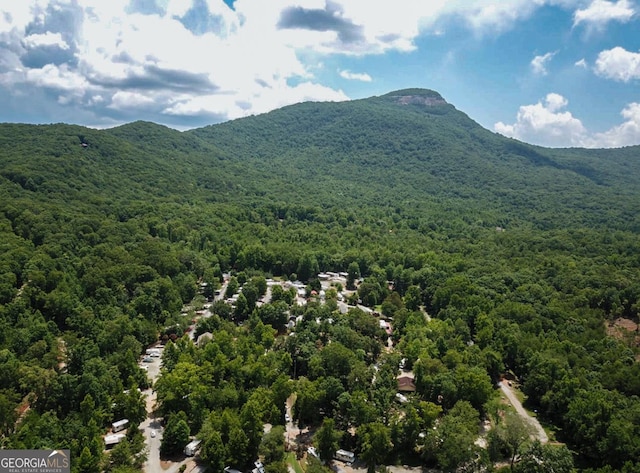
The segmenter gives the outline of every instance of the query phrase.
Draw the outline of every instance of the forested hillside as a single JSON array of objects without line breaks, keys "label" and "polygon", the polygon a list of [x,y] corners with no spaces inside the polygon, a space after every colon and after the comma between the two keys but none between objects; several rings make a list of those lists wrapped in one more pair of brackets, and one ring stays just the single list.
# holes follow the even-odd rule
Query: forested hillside
[{"label": "forested hillside", "polygon": [[[640,458],[640,335],[628,330],[615,330],[614,322],[637,323],[640,308],[640,147],[602,150],[540,148],[489,133],[434,92],[417,88],[347,103],[304,103],[257,116],[181,133],[149,122],[133,123],[104,131],[66,125],[0,125],[0,446],[3,448],[71,448],[73,472],[139,472],[144,460],[144,434],[135,428],[146,416],[141,393],[150,384],[138,358],[154,342],[169,340],[158,385],[159,411],[170,425],[184,425],[204,442],[201,458],[214,472],[231,463],[245,469],[261,452],[269,472],[283,471],[283,460],[268,446],[284,433],[262,439],[263,422],[284,425],[284,399],[296,392],[295,421],[319,430],[316,443],[351,447],[368,466],[406,462],[449,470],[479,468],[507,459],[514,451],[499,433],[509,429],[496,385],[503,375],[518,381],[532,411],[535,410],[558,442],[567,445],[576,468],[609,471],[638,471]],[[319,290],[318,272],[347,272],[354,304],[358,299],[391,321],[394,346],[391,352],[376,319],[353,307],[344,315],[336,302],[340,287],[333,288],[324,304],[313,300],[301,307],[282,293],[264,305],[256,304],[264,278],[298,279]],[[182,308],[194,300],[200,305],[231,274],[234,282],[248,282],[241,306],[215,302],[213,316],[200,321],[196,333],[213,332],[213,340],[201,347],[182,337],[195,314]],[[553,445],[520,444],[520,472],[536,471],[534,459],[547,455],[549,463],[569,452]],[[395,400],[398,363],[414,370],[416,391],[405,405]],[[106,454],[103,438],[111,422],[126,417],[131,426],[125,442]],[[474,444],[483,418],[494,426],[487,450]],[[301,316],[295,336],[287,336],[287,315]]]}]

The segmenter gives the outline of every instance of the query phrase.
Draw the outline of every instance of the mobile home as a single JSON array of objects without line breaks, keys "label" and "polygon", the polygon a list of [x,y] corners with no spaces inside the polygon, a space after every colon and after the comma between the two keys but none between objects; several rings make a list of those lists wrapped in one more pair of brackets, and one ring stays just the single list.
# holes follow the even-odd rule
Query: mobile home
[{"label": "mobile home", "polygon": [[112,423],[112,432],[118,432],[127,428],[129,422],[128,419],[123,419]]},{"label": "mobile home", "polygon": [[188,456],[194,456],[198,450],[200,446],[201,440],[195,439],[186,445],[184,449],[184,454]]},{"label": "mobile home", "polygon": [[353,452],[348,451],[340,449],[338,450],[337,450],[334,456],[335,459],[348,463],[351,463],[355,461],[355,456]]}]

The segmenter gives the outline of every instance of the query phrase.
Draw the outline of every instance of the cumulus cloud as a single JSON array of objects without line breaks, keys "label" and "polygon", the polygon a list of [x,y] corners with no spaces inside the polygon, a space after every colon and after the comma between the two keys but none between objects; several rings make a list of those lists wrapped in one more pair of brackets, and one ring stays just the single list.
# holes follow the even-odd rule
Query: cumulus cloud
[{"label": "cumulus cloud", "polygon": [[572,147],[605,148],[634,145],[640,142],[640,103],[632,103],[627,105],[621,114],[624,119],[623,123],[604,132],[590,133],[586,130],[581,121],[565,110],[569,102],[562,96],[555,93],[549,93],[544,100],[532,105],[524,105],[519,108],[515,123],[509,124],[499,122],[494,125],[494,130],[503,135],[534,144],[551,147]]},{"label": "cumulus cloud", "polygon": [[640,103],[633,102],[627,105],[623,110],[621,114],[624,119],[623,123],[614,127],[607,131],[602,133],[597,133],[591,138],[585,140],[584,146],[601,148],[620,147],[640,144]]},{"label": "cumulus cloud", "polygon": [[24,38],[23,43],[27,48],[32,48],[44,46],[54,46],[59,48],[65,50],[69,49],[69,45],[65,41],[60,33],[53,33],[49,31],[43,34],[33,34],[29,35]]},{"label": "cumulus cloud", "polygon": [[354,80],[366,82],[371,82],[372,78],[369,74],[365,73],[355,73],[348,70],[342,70],[338,72],[340,76],[348,80]]},{"label": "cumulus cloud", "polygon": [[574,14],[574,27],[582,23],[598,28],[601,28],[611,21],[627,22],[634,16],[635,12],[630,0],[619,0],[616,2],[604,0],[593,0],[587,8],[576,10]]},{"label": "cumulus cloud", "polygon": [[640,52],[636,53],[628,51],[619,46],[612,49],[600,52],[595,63],[595,73],[599,76],[618,81],[627,82],[636,79],[640,79]]},{"label": "cumulus cloud", "polygon": [[554,147],[573,146],[580,146],[583,142],[586,131],[580,120],[574,117],[567,111],[562,111],[568,104],[567,100],[561,95],[554,93],[549,93],[544,101],[536,104],[521,106],[517,114],[516,122],[510,125],[499,122],[494,125],[494,130],[503,135],[531,143]]},{"label": "cumulus cloud", "polygon": [[547,54],[535,56],[532,60],[530,64],[532,69],[535,74],[540,75],[547,75],[548,72],[547,67],[548,62],[554,57],[557,52],[548,52]]},{"label": "cumulus cloud", "polygon": [[[462,24],[477,35],[494,34],[510,29],[544,5],[569,6],[578,0],[409,0],[390,8],[388,3],[345,0],[236,0],[231,8],[222,0],[22,0],[0,3],[0,92],[32,94],[38,86],[38,97],[52,97],[56,104],[69,106],[69,116],[94,116],[93,122],[143,118],[167,124],[186,123],[196,126],[207,124],[206,120],[221,120],[258,113],[303,100],[344,100],[348,97],[340,90],[319,83],[317,65],[330,55],[362,56],[416,50],[416,39],[423,34],[436,34],[451,24]],[[368,74],[341,71],[342,76],[350,80],[371,81]]]}]

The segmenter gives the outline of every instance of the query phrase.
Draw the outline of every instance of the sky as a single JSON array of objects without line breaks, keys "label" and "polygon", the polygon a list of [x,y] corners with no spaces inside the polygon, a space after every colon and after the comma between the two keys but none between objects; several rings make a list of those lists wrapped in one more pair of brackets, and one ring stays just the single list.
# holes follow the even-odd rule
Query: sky
[{"label": "sky", "polygon": [[436,90],[450,103],[489,130],[530,143],[553,147],[618,147],[640,144],[640,0],[284,0],[0,0],[0,122],[41,123],[73,123],[101,129],[143,119],[183,130],[262,113],[301,101],[341,101],[381,95],[398,89],[418,87]]}]

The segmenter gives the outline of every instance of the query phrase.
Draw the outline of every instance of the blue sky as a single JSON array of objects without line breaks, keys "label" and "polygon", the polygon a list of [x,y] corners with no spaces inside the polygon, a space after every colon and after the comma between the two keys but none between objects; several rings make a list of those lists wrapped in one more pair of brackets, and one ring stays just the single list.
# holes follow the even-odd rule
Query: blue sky
[{"label": "blue sky", "polygon": [[410,87],[435,89],[449,102],[488,129],[528,142],[553,147],[616,147],[640,144],[640,0],[405,0],[401,2],[365,0],[0,0],[0,121],[35,123],[67,122],[102,128],[137,120],[153,121],[182,130],[261,113],[296,102],[358,99]]}]

